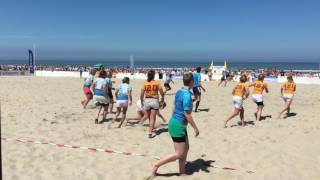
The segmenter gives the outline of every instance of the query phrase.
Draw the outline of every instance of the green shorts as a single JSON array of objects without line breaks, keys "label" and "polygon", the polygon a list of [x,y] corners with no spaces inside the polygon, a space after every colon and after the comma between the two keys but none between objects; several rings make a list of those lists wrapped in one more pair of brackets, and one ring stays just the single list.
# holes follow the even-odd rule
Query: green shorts
[{"label": "green shorts", "polygon": [[182,124],[177,120],[173,117],[172,117],[169,122],[168,126],[168,130],[171,137],[183,137],[187,136],[187,126],[186,124]]}]

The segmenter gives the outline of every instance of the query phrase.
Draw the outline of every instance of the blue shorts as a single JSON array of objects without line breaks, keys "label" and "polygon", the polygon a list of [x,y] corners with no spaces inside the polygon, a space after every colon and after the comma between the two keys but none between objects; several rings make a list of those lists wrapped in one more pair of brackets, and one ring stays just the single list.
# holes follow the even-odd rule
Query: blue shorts
[{"label": "blue shorts", "polygon": [[193,92],[194,96],[200,96],[201,94],[200,87],[193,87]]}]

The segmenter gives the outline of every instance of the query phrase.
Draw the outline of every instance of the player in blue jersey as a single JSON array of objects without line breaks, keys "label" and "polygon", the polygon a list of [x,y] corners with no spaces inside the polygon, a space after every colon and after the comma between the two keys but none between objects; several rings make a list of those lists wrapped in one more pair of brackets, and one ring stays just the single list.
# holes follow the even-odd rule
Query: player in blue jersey
[{"label": "player in blue jersey", "polygon": [[130,84],[130,80],[128,77],[124,77],[121,84],[117,87],[115,92],[116,100],[116,104],[117,110],[116,115],[113,121],[113,124],[120,114],[122,111],[122,116],[121,121],[118,127],[119,129],[126,118],[126,114],[128,106],[129,104],[131,107],[132,103],[132,88]]},{"label": "player in blue jersey", "polygon": [[86,99],[81,101],[81,103],[84,109],[85,109],[90,100],[93,98],[93,92],[89,89],[91,89],[91,84],[92,86],[94,78],[96,71],[96,69],[92,69],[89,74],[87,78],[85,79],[83,87],[83,92],[86,98]]},{"label": "player in blue jersey", "polygon": [[189,148],[189,144],[187,130],[187,124],[190,123],[194,130],[195,136],[199,136],[199,131],[191,115],[192,109],[192,96],[189,89],[192,89],[194,83],[193,81],[193,77],[192,73],[187,73],[183,75],[183,79],[184,87],[177,91],[175,97],[172,117],[171,118],[168,127],[169,133],[174,143],[175,153],[165,156],[158,161],[153,164],[152,171],[152,175],[155,176],[159,167],[170,162],[176,161],[178,158],[179,162],[179,171],[180,175],[185,175],[185,170],[186,160]]},{"label": "player in blue jersey", "polygon": [[204,92],[206,91],[204,87],[202,86],[201,81],[201,76],[200,71],[201,73],[201,67],[197,67],[196,70],[197,71],[193,73],[193,77],[194,83],[193,90],[194,100],[192,101],[196,101],[195,110],[196,113],[198,110],[199,105],[201,100],[201,88]]},{"label": "player in blue jersey", "polygon": [[95,103],[96,107],[96,116],[95,123],[98,124],[99,122],[99,117],[102,110],[103,108],[103,120],[105,120],[108,112],[107,110],[110,102],[110,99],[108,95],[108,87],[107,83],[105,79],[106,75],[106,71],[102,70],[97,74],[98,77],[94,80],[93,85],[91,91],[93,91],[94,92],[93,97],[93,102]]}]

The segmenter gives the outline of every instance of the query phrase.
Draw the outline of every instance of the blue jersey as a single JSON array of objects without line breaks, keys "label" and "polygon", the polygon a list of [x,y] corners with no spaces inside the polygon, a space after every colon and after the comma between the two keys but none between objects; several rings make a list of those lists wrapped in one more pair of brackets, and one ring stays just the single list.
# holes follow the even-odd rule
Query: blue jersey
[{"label": "blue jersey", "polygon": [[95,84],[94,89],[94,95],[99,96],[105,96],[105,92],[103,88],[103,85],[107,85],[106,80],[102,78],[97,78],[94,83]]},{"label": "blue jersey", "polygon": [[129,98],[129,94],[132,90],[132,88],[129,84],[123,83],[121,84],[117,87],[118,92],[117,96],[117,100],[128,100]]},{"label": "blue jersey", "polygon": [[197,72],[195,73],[193,73],[194,85],[194,87],[199,87],[199,86],[201,79],[201,74]]},{"label": "blue jersey", "polygon": [[184,113],[186,111],[192,111],[192,98],[191,94],[189,90],[185,88],[182,88],[176,92],[174,103],[175,104],[175,108],[173,113],[173,117],[178,121],[183,124],[186,124],[186,121]]},{"label": "blue jersey", "polygon": [[84,83],[84,87],[90,87],[92,82],[94,78],[94,76],[90,74],[89,74]]}]

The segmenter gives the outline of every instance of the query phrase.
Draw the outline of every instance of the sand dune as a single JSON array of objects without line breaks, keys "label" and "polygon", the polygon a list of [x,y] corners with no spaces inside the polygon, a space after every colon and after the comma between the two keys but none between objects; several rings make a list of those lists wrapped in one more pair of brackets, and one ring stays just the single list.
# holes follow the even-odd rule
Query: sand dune
[{"label": "sand dune", "polygon": [[[277,114],[283,105],[280,95],[280,84],[269,84],[270,93],[265,96],[264,120],[260,122],[254,122],[254,113],[256,106],[249,98],[245,103],[245,120],[248,126],[241,128],[238,124],[239,118],[230,121],[231,128],[223,129],[223,122],[233,108],[231,92],[234,83],[230,83],[226,88],[217,86],[217,82],[204,82],[207,91],[204,95],[200,107],[203,111],[192,114],[200,130],[200,135],[197,139],[192,136],[193,130],[189,127],[190,148],[187,168],[190,175],[183,179],[236,179],[251,180],[264,179],[268,180],[281,179],[319,179],[320,175],[320,119],[318,114],[320,107],[320,86],[314,85],[297,85],[297,92],[292,107],[293,116],[280,120],[276,119]],[[162,156],[174,151],[169,134],[165,132],[153,139],[148,139],[146,135],[147,127],[135,125],[119,129],[115,125],[110,127],[108,122],[98,125],[94,124],[94,109],[90,108],[83,110],[80,105],[80,101],[83,97],[81,89],[82,85],[82,80],[70,78],[3,77],[0,78],[1,116],[2,137],[10,138],[25,137],[37,140],[48,140],[58,143],[91,147],[105,148],[157,156]],[[151,163],[155,160],[151,157],[130,156],[100,152],[92,152],[79,149],[61,148],[53,146],[9,141],[1,141],[2,145],[3,167],[3,176],[5,180],[32,179],[86,179],[90,180],[97,179],[142,179],[150,174]],[[176,175],[178,168],[177,162],[159,168],[159,176],[155,179],[182,179]],[[168,95],[166,99],[168,107],[162,112],[166,118],[170,119],[170,110],[169,106],[173,101],[173,95]],[[139,91],[142,81],[134,80],[132,84],[134,91],[134,100],[137,100]],[[128,117],[134,115],[136,109],[134,105],[129,109]],[[181,82],[175,82],[172,93],[182,86]],[[238,170],[223,170],[222,167],[236,168]],[[162,120],[157,120],[159,127]]]}]

